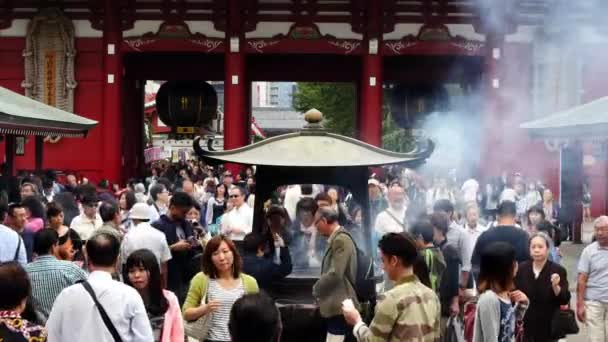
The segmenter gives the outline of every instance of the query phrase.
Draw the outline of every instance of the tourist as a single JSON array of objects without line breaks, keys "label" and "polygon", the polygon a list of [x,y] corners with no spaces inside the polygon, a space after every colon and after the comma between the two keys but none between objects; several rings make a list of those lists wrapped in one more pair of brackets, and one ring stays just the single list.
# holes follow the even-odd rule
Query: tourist
[{"label": "tourist", "polygon": [[121,226],[121,217],[119,209],[118,204],[114,202],[104,201],[99,206],[99,214],[102,219],[103,223],[101,227],[96,232],[103,232],[115,235],[121,242],[124,235],[124,231]]},{"label": "tourist", "polygon": [[70,228],[77,232],[80,237],[85,241],[89,239],[93,232],[98,229],[103,225],[103,221],[97,212],[97,207],[98,203],[97,198],[89,195],[88,195],[83,198],[82,202],[83,212],[78,216],[73,219],[70,225]]},{"label": "tourist", "polygon": [[311,198],[303,198],[296,204],[295,219],[292,225],[291,231],[293,235],[290,251],[291,249],[294,266],[298,267],[307,268],[313,265],[320,265],[320,261],[316,255],[324,252],[324,248],[322,248],[321,240],[318,235],[314,220],[314,216],[317,209],[317,203]]},{"label": "tourist", "polygon": [[[479,208],[475,202],[469,202],[465,208],[465,225],[466,239],[468,248],[467,249],[466,260],[471,260],[474,248],[479,237],[487,228],[479,222]],[[470,289],[474,288],[473,281],[475,277],[471,277],[470,273],[465,274],[461,274],[460,285],[461,290]]]},{"label": "tourist", "polygon": [[125,267],[126,274],[125,283],[137,290],[143,300],[151,325],[154,337],[154,342],[180,342],[184,341],[184,335],[183,320],[177,297],[171,292],[163,289],[162,283],[162,278],[159,266],[159,261],[153,252],[147,249],[142,249],[132,252],[126,260]]},{"label": "tourist", "polygon": [[505,201],[500,203],[497,212],[498,218],[496,226],[488,229],[479,236],[475,245],[471,260],[474,270],[478,270],[480,266],[481,256],[488,246],[495,242],[506,242],[514,248],[517,262],[523,262],[530,259],[528,244],[528,235],[523,229],[515,227],[516,209],[515,203],[510,201]]},{"label": "tourist", "polygon": [[84,261],[84,257],[82,254],[82,240],[76,231],[66,226],[65,224],[63,208],[59,203],[52,202],[47,205],[47,217],[49,228],[57,232],[58,236],[58,253],[57,257],[61,260],[66,260],[70,261],[77,260]]},{"label": "tourist", "polygon": [[31,196],[23,199],[21,202],[26,211],[27,221],[25,228],[30,231],[34,233],[44,228],[45,228],[45,210],[44,206],[40,200],[37,197]]},{"label": "tourist", "polygon": [[13,261],[17,262],[23,266],[24,266],[28,263],[26,248],[23,240],[20,234],[13,229],[8,227],[3,224],[7,211],[7,207],[4,201],[0,201],[0,263]]},{"label": "tourist", "polygon": [[494,221],[496,217],[496,213],[500,195],[499,186],[496,179],[493,179],[487,183],[486,183],[484,192],[482,194],[481,206],[483,210],[483,216],[488,223]]},{"label": "tourist", "polygon": [[529,208],[526,214],[527,222],[527,226],[528,232],[532,234],[538,231],[538,226],[541,222],[545,220],[545,215],[544,211],[540,205]]},{"label": "tourist", "polygon": [[245,235],[252,231],[253,219],[253,210],[245,201],[245,195],[244,190],[240,187],[234,186],[229,189],[229,199],[233,205],[233,209],[224,216],[221,223],[221,229],[222,233],[227,235],[231,240],[238,241],[242,241]]},{"label": "tourist", "polygon": [[26,303],[31,291],[31,285],[26,271],[16,262],[10,262],[0,263],[0,303],[0,341],[13,342],[25,342],[32,341],[43,342],[47,341],[47,332],[45,328],[27,320],[21,317],[26,307]]},{"label": "tourist", "polygon": [[265,240],[264,252],[267,257],[274,258],[274,261],[278,263],[280,261],[279,254],[281,246],[285,247],[291,243],[292,237],[288,229],[292,225],[286,210],[282,207],[277,205],[271,205],[267,210],[265,214],[265,219],[262,230],[262,235]]},{"label": "tourist", "polygon": [[189,195],[193,198],[193,200],[198,202],[199,198],[199,197],[195,189],[194,183],[190,180],[189,179],[185,179],[184,181],[183,179],[181,186],[181,190]]},{"label": "tourist", "polygon": [[57,232],[52,229],[44,229],[37,232],[34,237],[34,252],[36,256],[35,260],[24,267],[30,278],[32,290],[32,301],[37,311],[45,317],[49,316],[51,309],[56,298],[62,290],[81,281],[85,281],[87,276],[83,269],[71,262],[57,259],[56,255],[59,255],[59,238]]},{"label": "tourist", "polygon": [[228,326],[232,342],[279,342],[281,339],[281,334],[282,328],[281,315],[273,300],[268,295],[261,293],[255,294],[247,294],[237,300],[234,304],[230,313],[230,317]]},{"label": "tourist", "polygon": [[441,249],[434,244],[434,236],[435,234],[433,224],[427,219],[420,219],[412,225],[411,233],[415,240],[418,253],[424,261],[427,267],[430,286],[438,295],[440,294],[441,282],[442,278],[447,266]]},{"label": "tourist", "polygon": [[379,297],[374,318],[369,327],[364,323],[359,313],[354,306],[347,302],[342,305],[342,310],[345,320],[354,327],[352,332],[358,341],[386,341],[390,342],[415,341],[434,342],[439,340],[440,336],[439,326],[440,306],[437,296],[431,289],[422,284],[414,274],[413,266],[417,258],[416,246],[412,238],[405,234],[389,233],[381,238],[378,245],[380,250],[383,269],[388,278],[395,282],[395,286],[390,290],[384,293]]},{"label": "tourist", "polygon": [[406,196],[405,191],[401,185],[395,184],[388,189],[388,200],[389,206],[377,215],[374,227],[375,233],[379,237],[391,232],[398,233],[407,231],[406,212],[407,209],[406,204]]},{"label": "tourist", "polygon": [[345,229],[339,225],[337,212],[329,208],[320,207],[315,214],[315,223],[319,234],[328,238],[327,249],[322,264],[320,277],[312,288],[313,296],[318,302],[321,316],[325,321],[327,328],[327,341],[343,341],[349,329],[342,313],[342,302],[346,299],[352,299],[358,305],[357,297],[354,286],[357,273],[357,266],[356,247],[353,240]]},{"label": "tourist", "polygon": [[144,184],[142,183],[136,183],[133,188],[137,204],[138,203],[146,203],[148,199],[148,198],[145,193],[146,193],[146,189]]},{"label": "tourist", "polygon": [[[63,218],[63,224],[68,227],[76,216],[80,215],[80,210],[76,201],[73,192],[65,191],[56,195],[55,195],[53,203],[58,204],[62,208]],[[47,219],[48,221],[48,214]],[[47,207],[48,210],[48,204]]]},{"label": "tourist", "polygon": [[548,260],[553,262],[557,264],[561,264],[561,253],[559,249],[561,242],[561,236],[559,228],[555,226],[548,221],[544,220],[537,224],[537,232],[542,232],[546,234],[550,237],[550,244]]},{"label": "tourist", "polygon": [[[153,334],[142,298],[134,288],[112,279],[112,274],[116,269],[120,245],[118,240],[112,234],[100,233],[88,240],[85,246],[90,274],[86,283],[73,285],[63,290],[56,299],[47,322],[47,328],[49,332],[49,342],[78,341],[99,341],[110,342],[120,339],[124,341],[147,342],[153,341]],[[101,317],[104,311],[110,319],[107,325]]]},{"label": "tourist", "polygon": [[215,192],[214,196],[209,199],[207,203],[206,214],[206,225],[218,224],[217,219],[223,215],[226,208],[227,196],[227,189],[224,184],[220,184],[215,187]]},{"label": "tourist", "polygon": [[478,281],[478,289],[480,293],[476,309],[474,326],[473,341],[478,342],[501,341],[514,341],[516,337],[516,322],[522,319],[529,302],[527,296],[522,292],[514,289],[514,279],[518,268],[515,249],[505,242],[492,242],[480,254],[480,271]]},{"label": "tourist", "polygon": [[163,233],[171,252],[171,258],[167,264],[167,289],[175,293],[181,304],[184,301],[192,275],[188,268],[188,264],[196,252],[192,250],[195,243],[192,227],[186,219],[186,215],[193,205],[193,200],[188,194],[178,191],[172,196],[167,213],[160,216],[159,220],[155,221],[151,225]]},{"label": "tourist", "polygon": [[25,182],[21,184],[20,189],[20,197],[22,201],[28,197],[34,197],[38,198],[39,195],[38,188],[34,183],[29,182]]},{"label": "tourist", "polygon": [[542,199],[543,199],[542,203],[542,207],[545,214],[545,218],[553,224],[555,225],[559,219],[559,215],[560,209],[558,204],[554,202],[553,194],[550,189],[546,188],[543,192]]},{"label": "tourist", "polygon": [[439,297],[441,305],[441,329],[442,335],[444,335],[448,318],[458,315],[460,311],[459,300],[459,270],[462,263],[458,252],[453,245],[448,243],[449,239],[447,236],[448,230],[449,220],[448,216],[440,212],[431,215],[430,220],[434,230],[434,236],[433,238],[435,245],[439,247],[445,261],[446,266],[440,282]]},{"label": "tourist", "polygon": [[458,258],[461,265],[459,279],[465,283],[462,284],[467,284],[470,271],[471,273],[471,257],[474,246],[474,239],[471,235],[467,233],[465,229],[456,222],[454,207],[450,201],[444,199],[436,202],[433,208],[433,213],[441,213],[447,217],[449,226],[445,237],[447,240],[447,244],[453,246],[457,252]]},{"label": "tourist", "polygon": [[222,234],[211,239],[207,244],[202,257],[202,264],[203,272],[200,272],[191,280],[187,298],[182,309],[185,321],[194,321],[208,314],[212,314],[210,327],[205,340],[223,342],[231,341],[228,325],[230,312],[235,301],[244,295],[259,292],[258,284],[254,278],[242,272],[242,260],[233,242]]},{"label": "tourist", "polygon": [[587,325],[590,341],[595,342],[604,341],[608,341],[608,216],[600,216],[593,222],[595,239],[596,241],[585,247],[580,257],[578,265],[577,294],[577,316],[579,320]]},{"label": "tourist", "polygon": [[33,256],[33,239],[34,233],[26,228],[27,218],[27,214],[26,210],[21,203],[13,203],[8,205],[8,213],[6,222],[9,227],[19,234],[23,242],[23,246],[25,249],[27,257],[27,261],[30,262]]},{"label": "tourist", "polygon": [[[150,225],[149,220],[150,215],[149,208],[146,203],[136,203],[131,210],[130,216],[133,221],[134,226],[125,236],[121,246],[120,256],[123,263],[125,263],[130,255],[134,252],[141,249],[146,249],[152,252],[158,262],[162,281],[163,287],[167,285],[168,268],[167,264],[171,257],[170,249],[164,234]],[[127,272],[128,268],[123,267],[123,273]]]},{"label": "tourist", "polygon": [[549,261],[549,253],[552,239],[546,234],[541,232],[532,235],[530,239],[530,254],[533,260],[524,262],[519,265],[515,281],[516,288],[524,293],[529,298],[530,304],[524,318],[524,337],[526,341],[555,341],[565,336],[551,336],[551,324],[547,324],[549,319],[553,318],[555,313],[560,310],[560,305],[568,305],[570,301],[570,293],[567,278],[566,270],[558,264]]},{"label": "tourist", "polygon": [[149,191],[152,202],[150,205],[151,217],[150,215],[151,223],[159,219],[161,215],[166,214],[167,210],[169,204],[170,194],[166,187],[161,183],[156,183],[151,186]]},{"label": "tourist", "polygon": [[131,228],[133,224],[129,217],[130,211],[132,208],[138,201],[134,191],[130,190],[127,190],[120,195],[118,203],[119,203],[120,214],[121,216],[121,224],[124,230],[127,231]]},{"label": "tourist", "polygon": [[226,187],[228,189],[229,189],[233,186],[234,180],[232,173],[230,170],[227,170],[223,173],[222,182]]},{"label": "tourist", "polygon": [[255,195],[256,183],[254,178],[253,177],[249,177],[246,181],[247,196],[246,201],[249,206],[253,208],[255,204]]},{"label": "tourist", "polygon": [[453,191],[449,188],[448,184],[448,180],[444,177],[440,177],[434,182],[434,186],[427,191],[427,207],[435,211],[434,206],[438,201],[443,200],[447,201],[453,204],[456,203],[456,197]]},{"label": "tourist", "polygon": [[380,184],[378,180],[374,178],[370,178],[368,181],[368,192],[370,207],[370,222],[376,222],[377,215],[388,207],[388,203],[385,197],[384,197],[380,188]]},{"label": "tourist", "polygon": [[526,206],[527,204],[526,210],[528,210],[541,204],[542,202],[542,197],[536,186],[535,182],[532,181],[528,183],[527,191],[525,196],[526,200]]},{"label": "tourist", "polygon": [[256,279],[260,288],[265,289],[269,288],[272,283],[276,281],[284,278],[292,272],[292,263],[289,248],[283,243],[278,245],[279,250],[276,256],[278,256],[278,263],[273,256],[267,257],[265,254],[266,239],[261,235],[254,233],[250,233],[245,236],[243,247],[244,252],[243,261],[243,271]]},{"label": "tourist", "polygon": [[201,210],[202,210],[201,206],[198,201],[193,201],[193,205],[186,215],[186,219],[191,225],[193,229],[194,236],[197,240],[200,238],[205,238],[206,232],[201,222]]}]

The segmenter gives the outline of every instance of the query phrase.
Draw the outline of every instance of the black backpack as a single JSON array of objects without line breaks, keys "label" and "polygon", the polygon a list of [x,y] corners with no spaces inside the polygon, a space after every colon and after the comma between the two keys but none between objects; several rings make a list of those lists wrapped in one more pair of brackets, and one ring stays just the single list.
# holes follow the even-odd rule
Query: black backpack
[{"label": "black backpack", "polygon": [[376,285],[372,258],[362,251],[349,233],[344,231],[342,233],[349,236],[355,247],[357,260],[357,267],[355,283],[353,284],[359,303],[371,303],[375,302],[376,296]]}]

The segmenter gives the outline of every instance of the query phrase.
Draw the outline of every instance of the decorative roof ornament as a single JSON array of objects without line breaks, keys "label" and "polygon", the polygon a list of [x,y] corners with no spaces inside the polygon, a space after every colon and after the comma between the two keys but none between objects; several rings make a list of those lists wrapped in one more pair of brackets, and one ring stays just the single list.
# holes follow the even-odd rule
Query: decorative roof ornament
[{"label": "decorative roof ornament", "polygon": [[425,162],[434,150],[434,143],[430,140],[422,141],[413,151],[406,153],[395,152],[383,149],[352,138],[328,132],[322,127],[323,114],[314,108],[305,113],[306,126],[299,132],[285,134],[269,138],[253,144],[230,150],[214,151],[208,146],[205,151],[200,144],[201,137],[194,138],[193,147],[198,156],[209,164],[235,163],[248,165],[307,168],[332,167],[362,167],[395,164],[403,164],[409,167],[414,167]]},{"label": "decorative roof ornament", "polygon": [[320,111],[315,108],[313,108],[309,110],[304,114],[304,119],[307,123],[304,127],[305,130],[325,130],[325,129],[322,123],[323,119],[323,115]]}]

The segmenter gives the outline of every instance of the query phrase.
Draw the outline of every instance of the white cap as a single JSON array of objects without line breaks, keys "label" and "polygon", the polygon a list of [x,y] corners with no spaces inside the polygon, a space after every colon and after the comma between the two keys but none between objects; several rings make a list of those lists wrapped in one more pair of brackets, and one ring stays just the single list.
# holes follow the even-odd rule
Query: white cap
[{"label": "white cap", "polygon": [[368,185],[374,185],[379,187],[380,185],[380,184],[378,180],[374,178],[370,178],[368,181]]},{"label": "white cap", "polygon": [[148,205],[144,203],[136,203],[132,208],[130,211],[130,219],[146,220],[150,220],[150,209]]}]

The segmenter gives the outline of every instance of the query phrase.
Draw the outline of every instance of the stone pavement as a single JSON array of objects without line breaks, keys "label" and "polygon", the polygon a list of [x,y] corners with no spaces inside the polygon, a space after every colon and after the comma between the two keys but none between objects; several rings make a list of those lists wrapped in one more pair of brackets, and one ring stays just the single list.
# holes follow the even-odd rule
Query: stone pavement
[{"label": "stone pavement", "polygon": [[[582,237],[583,244],[573,244],[569,242],[564,242],[560,247],[563,256],[562,261],[562,265],[566,268],[568,275],[568,279],[572,297],[571,306],[574,310],[576,307],[576,288],[577,266],[579,257],[583,249],[592,239],[593,230],[592,221],[583,224]],[[572,336],[568,336],[567,341],[577,342],[588,341],[589,338],[584,325],[579,322],[580,331],[578,335]]]}]

